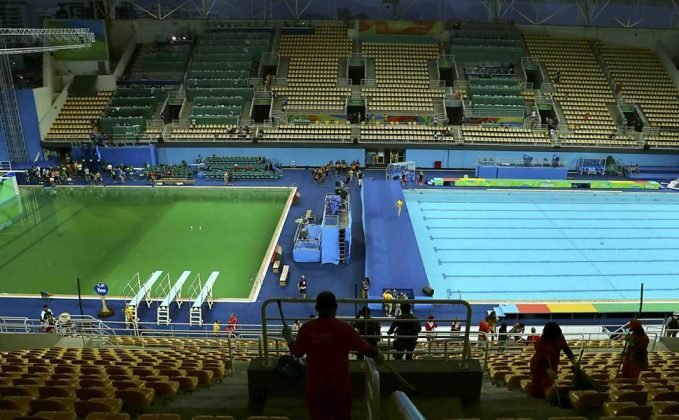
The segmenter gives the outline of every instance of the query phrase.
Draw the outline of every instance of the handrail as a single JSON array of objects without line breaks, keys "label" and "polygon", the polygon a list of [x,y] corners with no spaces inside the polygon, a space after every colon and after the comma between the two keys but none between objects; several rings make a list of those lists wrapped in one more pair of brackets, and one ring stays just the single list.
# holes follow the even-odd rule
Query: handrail
[{"label": "handrail", "polygon": [[395,391],[391,396],[389,402],[389,420],[427,420],[403,391]]},{"label": "handrail", "polygon": [[23,329],[23,331],[18,331],[28,333],[30,332],[29,322],[29,318],[25,317],[6,317],[2,316],[4,317],[0,317],[0,332],[4,333],[17,332],[13,330],[17,328]]},{"label": "handrail", "polygon": [[380,375],[374,361],[367,357],[364,361],[366,367],[365,382],[365,401],[367,416],[365,417],[369,420],[381,418],[380,407],[381,403],[380,394]]},{"label": "handrail", "polygon": [[[464,318],[461,322],[465,325],[462,357],[463,360],[468,360],[471,356],[471,350],[469,342],[469,337],[472,311],[469,303],[463,300],[441,299],[429,299],[418,298],[414,299],[408,299],[407,302],[415,305],[419,304],[436,305],[459,305],[464,307],[466,313]],[[308,304],[315,303],[315,299],[279,298],[271,298],[262,302],[261,312],[262,326],[262,334],[264,346],[263,356],[265,365],[270,362],[270,358],[268,346],[268,340],[271,335],[269,329],[268,321],[277,318],[271,318],[267,316],[267,307],[272,304],[276,303],[301,304]],[[344,305],[350,305],[352,313],[356,306],[360,305],[363,306],[373,304],[391,304],[397,302],[386,302],[381,299],[351,299],[344,298],[336,300],[340,309]],[[401,322],[397,319],[386,318],[391,322]],[[355,318],[344,318],[338,317],[338,319],[352,320]],[[419,339],[419,336],[412,336]],[[380,318],[374,318],[380,320]]]}]

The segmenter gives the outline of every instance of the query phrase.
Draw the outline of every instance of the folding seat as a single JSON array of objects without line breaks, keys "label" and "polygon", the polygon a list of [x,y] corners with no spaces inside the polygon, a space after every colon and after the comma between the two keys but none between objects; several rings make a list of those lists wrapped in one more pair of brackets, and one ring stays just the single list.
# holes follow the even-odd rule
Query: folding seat
[{"label": "folding seat", "polygon": [[37,412],[44,411],[53,412],[51,411],[62,412],[73,412],[73,404],[67,401],[56,398],[52,398],[48,399],[38,399],[30,401],[30,411],[34,413]]},{"label": "folding seat", "polygon": [[52,397],[71,398],[71,399],[76,398],[76,390],[74,387],[66,386],[44,386],[38,388],[39,398],[43,399],[47,399]]}]

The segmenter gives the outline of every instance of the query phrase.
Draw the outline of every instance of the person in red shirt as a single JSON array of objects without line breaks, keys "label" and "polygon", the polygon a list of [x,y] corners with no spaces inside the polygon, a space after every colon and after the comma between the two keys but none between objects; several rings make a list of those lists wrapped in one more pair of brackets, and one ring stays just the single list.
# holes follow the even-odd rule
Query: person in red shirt
[{"label": "person in red shirt", "polygon": [[230,317],[229,318],[227,326],[225,327],[225,331],[227,335],[227,336],[231,337],[235,335],[236,327],[237,329],[238,319],[235,313],[231,313]]},{"label": "person in red shirt", "polygon": [[533,327],[531,329],[531,334],[527,336],[526,341],[526,345],[534,345],[535,341],[536,343],[540,337],[538,336],[540,335],[536,335],[536,329],[537,328]]},{"label": "person in red shirt", "polygon": [[649,343],[649,339],[644,330],[641,323],[638,319],[634,319],[629,322],[628,326],[631,332],[626,337],[626,348],[624,352],[624,357],[622,367],[622,378],[637,379],[642,371],[648,368],[648,354],[647,350]]},{"label": "person in red shirt", "polygon": [[352,389],[349,372],[348,355],[350,351],[357,351],[380,362],[383,358],[376,347],[371,346],[348,324],[336,319],[337,302],[334,294],[328,291],[323,291],[316,297],[316,307],[318,317],[303,324],[293,343],[290,328],[284,327],[283,334],[290,346],[293,356],[300,357],[306,355],[306,389],[308,409],[312,420],[351,420]]},{"label": "person in red shirt", "polygon": [[575,366],[576,362],[573,353],[567,344],[559,325],[555,322],[549,322],[545,324],[542,335],[534,344],[535,352],[530,361],[530,368],[531,380],[530,393],[535,397],[540,398],[544,398],[546,392],[553,383],[557,376],[560,354],[562,350]]},{"label": "person in red shirt", "polygon": [[488,340],[488,336],[491,332],[491,328],[489,320],[489,316],[486,316],[479,324],[479,330],[478,341],[484,341]]}]

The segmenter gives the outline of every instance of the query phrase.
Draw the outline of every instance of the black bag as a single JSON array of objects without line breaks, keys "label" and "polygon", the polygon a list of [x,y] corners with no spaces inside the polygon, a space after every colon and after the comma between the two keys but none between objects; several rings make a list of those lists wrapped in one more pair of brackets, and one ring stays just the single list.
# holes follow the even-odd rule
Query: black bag
[{"label": "black bag", "polygon": [[300,363],[293,357],[289,355],[284,355],[279,358],[277,363],[273,369],[276,373],[287,380],[292,383],[296,383],[300,381],[305,375],[305,367]]}]

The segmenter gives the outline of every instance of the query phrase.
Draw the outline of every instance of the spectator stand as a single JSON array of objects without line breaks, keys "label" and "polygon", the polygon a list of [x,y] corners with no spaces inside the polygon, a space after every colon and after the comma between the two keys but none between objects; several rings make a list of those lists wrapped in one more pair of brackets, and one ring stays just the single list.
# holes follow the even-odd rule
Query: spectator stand
[{"label": "spectator stand", "polygon": [[190,326],[201,326],[203,322],[202,312],[203,304],[207,303],[208,308],[211,310],[214,303],[213,294],[213,287],[220,273],[221,272],[212,272],[204,284],[202,283],[200,274],[197,274],[190,286],[191,299],[193,302],[190,312]]},{"label": "spectator stand", "polygon": [[140,274],[137,272],[124,288],[124,292],[125,300],[132,309],[134,319],[136,319],[139,305],[144,301],[146,302],[148,308],[150,308],[152,302],[151,291],[153,287],[161,277],[164,271],[154,271],[142,284]]},{"label": "spectator stand", "polygon": [[229,181],[242,180],[277,180],[282,177],[282,173],[274,163],[264,157],[242,156],[228,156],[224,157],[213,156],[202,159],[202,170],[198,176],[211,180],[223,180],[225,172],[227,172]]},{"label": "spectator stand", "polygon": [[181,294],[183,286],[192,272],[184,270],[175,283],[173,284],[169,273],[167,273],[160,282],[159,291],[160,296],[165,296],[164,298],[157,308],[157,325],[167,325],[171,322],[170,315],[170,307],[173,301],[175,301],[179,309],[182,305]]},{"label": "spectator stand", "polygon": [[580,175],[605,175],[606,171],[606,158],[581,158],[578,162],[577,169]]}]

